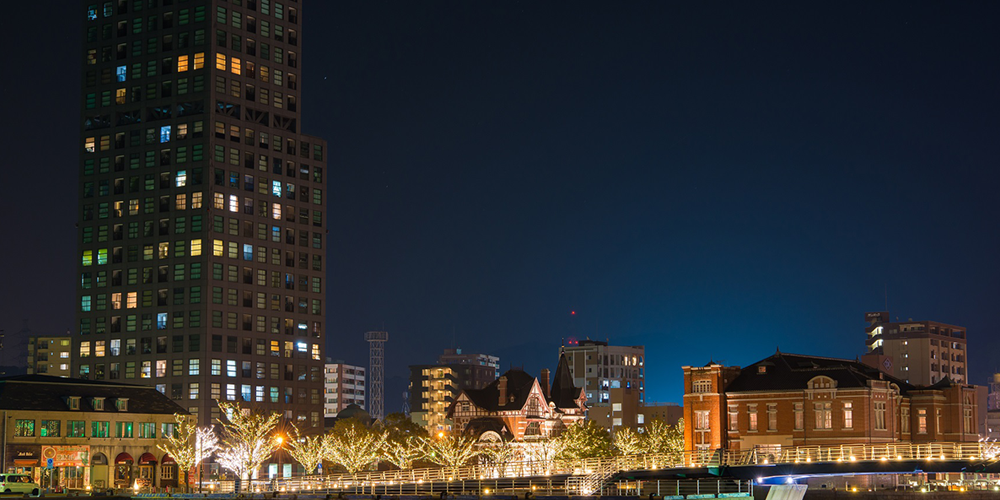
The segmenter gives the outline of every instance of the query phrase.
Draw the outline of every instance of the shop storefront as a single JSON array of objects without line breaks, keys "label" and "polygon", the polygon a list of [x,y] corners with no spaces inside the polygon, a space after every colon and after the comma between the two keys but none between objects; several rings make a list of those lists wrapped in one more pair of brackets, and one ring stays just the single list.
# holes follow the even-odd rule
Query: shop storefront
[{"label": "shop storefront", "polygon": [[127,453],[121,453],[115,457],[113,487],[116,488],[131,488],[133,485],[132,469],[134,461],[131,455]]},{"label": "shop storefront", "polygon": [[37,481],[37,470],[39,466],[39,459],[41,448],[39,445],[9,445],[5,462],[8,473],[30,474]]},{"label": "shop storefront", "polygon": [[175,488],[179,485],[179,479],[178,466],[175,460],[168,454],[162,456],[160,470],[160,487]]},{"label": "shop storefront", "polygon": [[157,459],[153,454],[148,452],[141,455],[138,462],[138,474],[137,483],[142,488],[148,488],[156,485]]},{"label": "shop storefront", "polygon": [[53,459],[53,468],[48,483],[53,486],[71,489],[82,489],[90,484],[90,447],[85,445],[76,446],[42,446],[41,455],[44,460]]},{"label": "shop storefront", "polygon": [[109,464],[107,456],[103,453],[97,452],[91,457],[91,471],[90,475],[91,481],[91,486],[96,489],[103,489],[108,487]]}]

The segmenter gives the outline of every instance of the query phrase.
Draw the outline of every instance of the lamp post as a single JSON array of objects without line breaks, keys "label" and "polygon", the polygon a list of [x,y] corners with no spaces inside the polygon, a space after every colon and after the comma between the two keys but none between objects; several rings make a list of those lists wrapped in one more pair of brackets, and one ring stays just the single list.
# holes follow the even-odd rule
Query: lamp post
[{"label": "lamp post", "polygon": [[[281,461],[281,457],[282,445],[284,440],[283,437],[279,435],[275,439],[278,446],[277,453],[277,467],[276,480],[282,478],[283,478],[283,474]],[[277,480],[276,485],[277,487]]]}]

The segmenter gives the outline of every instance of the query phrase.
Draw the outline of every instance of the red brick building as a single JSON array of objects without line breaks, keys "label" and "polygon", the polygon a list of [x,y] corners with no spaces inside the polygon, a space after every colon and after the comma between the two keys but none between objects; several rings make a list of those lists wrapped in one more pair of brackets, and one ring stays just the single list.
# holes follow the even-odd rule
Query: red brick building
[{"label": "red brick building", "polygon": [[684,407],[686,450],[771,448],[779,451],[781,447],[811,445],[870,444],[902,442],[976,442],[978,438],[977,409],[979,402],[975,387],[953,383],[948,378],[928,387],[913,386],[859,362],[839,359],[778,353],[742,369],[711,363],[702,367],[683,367],[685,388]]}]

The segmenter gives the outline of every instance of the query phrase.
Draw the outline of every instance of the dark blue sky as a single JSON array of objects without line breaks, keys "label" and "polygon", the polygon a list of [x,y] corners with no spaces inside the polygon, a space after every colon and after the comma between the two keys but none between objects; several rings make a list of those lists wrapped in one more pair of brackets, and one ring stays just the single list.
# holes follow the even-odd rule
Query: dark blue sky
[{"label": "dark blue sky", "polygon": [[[560,339],[573,335],[647,346],[647,399],[679,401],[681,365],[717,360],[744,365],[781,350],[851,358],[864,350],[863,312],[882,309],[886,287],[891,315],[956,323],[969,329],[971,379],[981,383],[999,365],[1000,339],[993,324],[998,280],[998,152],[1000,93],[1000,5],[994,3],[868,2],[753,4],[742,2],[352,2],[311,0],[304,4],[304,130],[330,141],[329,356],[366,365],[364,330],[386,327],[392,337],[387,347],[387,411],[399,409],[406,364],[428,363],[450,345],[499,354],[506,366],[554,367]],[[21,23],[3,34],[15,75],[1,83],[8,101],[4,130],[7,242],[2,251],[7,281],[0,289],[0,328],[17,332],[25,318],[36,333],[72,329],[79,72],[77,3],[59,11],[47,2],[13,3],[10,19],[46,18],[46,23]]]}]

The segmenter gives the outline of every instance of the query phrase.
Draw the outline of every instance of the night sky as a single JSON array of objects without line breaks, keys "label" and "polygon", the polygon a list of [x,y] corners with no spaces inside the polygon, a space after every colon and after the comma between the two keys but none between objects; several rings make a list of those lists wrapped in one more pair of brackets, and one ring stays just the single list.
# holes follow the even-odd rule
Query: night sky
[{"label": "night sky", "polygon": [[[561,338],[576,337],[647,346],[647,400],[680,401],[682,365],[715,361],[744,365],[781,351],[852,358],[864,351],[864,312],[888,307],[893,317],[938,320],[968,327],[972,382],[982,383],[1000,365],[996,315],[1000,237],[997,208],[1000,98],[1000,3],[994,2],[731,2],[399,2],[309,0],[303,11],[303,131],[330,141],[328,356],[367,366],[366,329],[388,329],[386,410],[399,411],[407,364],[432,363],[444,347],[500,354],[504,367],[554,368]],[[7,334],[6,364],[24,359],[17,332],[60,333],[74,328],[81,4],[72,2],[9,2],[2,38],[6,50],[3,134],[4,283],[0,288],[0,326]]]}]

